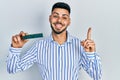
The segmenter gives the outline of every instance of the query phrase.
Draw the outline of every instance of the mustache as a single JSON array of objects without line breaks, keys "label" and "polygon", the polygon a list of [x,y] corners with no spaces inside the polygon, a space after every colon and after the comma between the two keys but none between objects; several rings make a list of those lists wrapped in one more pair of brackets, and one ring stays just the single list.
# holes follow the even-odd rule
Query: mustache
[{"label": "mustache", "polygon": [[60,22],[53,23],[56,24],[54,25],[59,24],[63,26],[65,25]]}]

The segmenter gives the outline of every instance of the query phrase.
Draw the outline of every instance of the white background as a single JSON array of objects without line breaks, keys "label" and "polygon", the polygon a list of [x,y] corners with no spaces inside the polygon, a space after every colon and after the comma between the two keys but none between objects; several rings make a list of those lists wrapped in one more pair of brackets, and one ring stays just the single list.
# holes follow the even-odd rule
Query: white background
[{"label": "white background", "polygon": [[[44,37],[49,36],[51,31],[48,18],[50,14],[52,5],[54,4],[54,2],[60,1],[64,1],[70,4],[72,10],[71,17],[71,24],[68,29],[71,34],[76,36],[80,38],[80,39],[84,39],[86,38],[86,34],[88,27],[92,27],[92,38],[96,43],[97,51],[100,55],[102,60],[102,72],[103,74],[102,79],[105,80],[120,80],[119,74],[120,70],[120,57],[119,59],[120,53],[120,46],[119,48],[120,42],[119,44],[120,38],[120,1],[118,0],[68,0],[70,1],[62,0],[0,0],[0,80],[40,80],[40,76],[36,65],[33,66],[29,69],[23,72],[21,72],[14,74],[10,74],[7,72],[6,65],[6,61],[11,40],[12,35],[14,35],[20,32],[20,31],[24,31],[28,33],[35,33],[42,32],[44,35]],[[86,74],[83,70],[81,75],[80,73],[80,80],[90,80],[87,74]],[[34,40],[30,40],[24,47],[23,52],[28,49],[28,45],[32,45],[30,44],[34,42]]]}]

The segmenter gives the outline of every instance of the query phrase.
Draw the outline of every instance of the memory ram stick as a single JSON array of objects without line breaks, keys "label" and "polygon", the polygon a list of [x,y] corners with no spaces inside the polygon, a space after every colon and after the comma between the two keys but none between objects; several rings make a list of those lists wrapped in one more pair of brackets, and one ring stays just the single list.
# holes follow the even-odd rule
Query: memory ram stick
[{"label": "memory ram stick", "polygon": [[28,39],[39,38],[43,37],[43,33],[37,33],[35,34],[28,34],[24,36],[22,36],[22,39]]}]

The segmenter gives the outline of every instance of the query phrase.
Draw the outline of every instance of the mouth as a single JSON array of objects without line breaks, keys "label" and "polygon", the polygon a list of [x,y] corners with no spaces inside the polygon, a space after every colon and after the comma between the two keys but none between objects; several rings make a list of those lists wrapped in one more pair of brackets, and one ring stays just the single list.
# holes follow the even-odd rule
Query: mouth
[{"label": "mouth", "polygon": [[62,24],[58,23],[56,23],[55,26],[56,29],[60,29],[64,26]]},{"label": "mouth", "polygon": [[51,24],[51,27],[54,33],[59,34],[66,30],[67,26],[66,28],[65,25],[60,23],[55,23]]}]

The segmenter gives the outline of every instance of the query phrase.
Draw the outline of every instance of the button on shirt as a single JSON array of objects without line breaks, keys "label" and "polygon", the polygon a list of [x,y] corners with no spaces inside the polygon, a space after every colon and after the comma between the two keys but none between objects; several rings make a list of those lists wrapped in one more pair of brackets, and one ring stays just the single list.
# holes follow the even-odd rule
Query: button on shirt
[{"label": "button on shirt", "polygon": [[28,50],[24,56],[20,57],[21,49],[22,48],[16,48],[10,47],[9,51],[9,55],[7,61],[7,69],[9,73],[14,73],[19,71],[23,71],[27,69],[33,65],[34,63],[38,64],[40,70],[40,74],[41,74],[43,80],[78,80],[78,73],[81,68],[83,68],[93,79],[94,80],[100,80],[101,76],[101,64],[99,55],[96,53],[90,53],[84,52],[83,48],[80,43],[80,41],[78,38],[71,36],[68,32],[67,35],[67,40],[64,44],[60,45],[56,42],[53,40],[52,35],[49,37],[42,40],[36,41],[36,43]]}]

